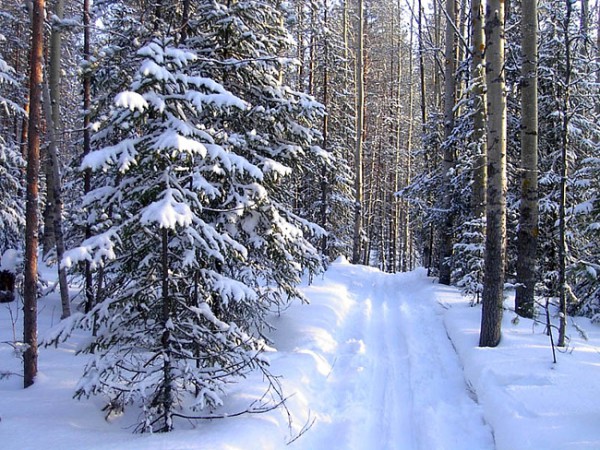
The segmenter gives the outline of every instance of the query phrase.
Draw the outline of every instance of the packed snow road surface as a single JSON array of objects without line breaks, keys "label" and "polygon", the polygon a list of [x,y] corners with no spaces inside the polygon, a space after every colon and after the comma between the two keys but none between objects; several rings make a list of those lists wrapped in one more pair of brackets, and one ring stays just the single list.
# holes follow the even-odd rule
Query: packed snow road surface
[{"label": "packed snow road surface", "polygon": [[[325,276],[324,284],[317,282],[305,291],[313,303],[310,308],[325,321],[332,313],[338,316],[329,336],[321,336],[312,343],[323,353],[325,343],[331,347],[330,369],[322,386],[317,387],[322,404],[315,406],[315,422],[311,430],[293,444],[294,448],[321,448],[359,450],[381,449],[416,450],[485,450],[494,448],[492,433],[484,421],[481,409],[465,382],[461,365],[443,324],[443,307],[435,301],[434,285],[427,282],[423,270],[404,274],[386,274],[368,267],[334,264]],[[328,300],[339,308],[336,312],[327,310]]]}]

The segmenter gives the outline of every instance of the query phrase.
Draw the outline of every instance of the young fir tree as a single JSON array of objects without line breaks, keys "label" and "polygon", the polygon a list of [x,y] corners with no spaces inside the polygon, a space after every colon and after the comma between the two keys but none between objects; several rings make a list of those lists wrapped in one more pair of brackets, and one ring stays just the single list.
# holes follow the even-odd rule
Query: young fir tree
[{"label": "young fir tree", "polygon": [[142,431],[171,431],[174,416],[188,417],[185,406],[200,409],[220,404],[226,383],[256,367],[264,368],[262,332],[267,311],[273,303],[298,294],[295,286],[305,265],[315,269],[319,259],[299,228],[287,220],[286,212],[279,202],[280,182],[290,169],[252,150],[251,144],[267,153],[279,150],[250,128],[244,136],[227,127],[251,113],[251,106],[213,80],[192,71],[191,64],[199,62],[195,53],[176,46],[172,38],[154,39],[138,51],[133,61],[139,66],[129,90],[116,95],[114,107],[94,138],[96,149],[84,158],[82,168],[95,170],[95,187],[84,199],[94,235],[68,253],[65,264],[88,259],[97,269],[98,303],[88,314],[78,316],[62,329],[51,342],[61,339],[72,327],[83,326],[93,330],[94,338],[83,351],[93,354],[76,392],[78,397],[105,393],[113,408],[132,403],[141,405],[145,417],[138,427]]},{"label": "young fir tree", "polygon": [[[202,408],[219,404],[224,384],[254,367],[266,368],[260,356],[266,312],[290,298],[299,296],[296,286],[304,269],[317,269],[320,258],[305,238],[304,229],[318,229],[292,213],[285,185],[292,173],[321,153],[311,122],[322,114],[322,107],[311,98],[282,85],[281,73],[287,60],[281,56],[289,40],[281,15],[272,5],[256,9],[240,2],[223,9],[211,4],[201,5],[181,37],[186,40],[177,46],[174,39],[156,39],[137,52],[138,69],[128,90],[115,96],[115,105],[92,142],[97,149],[85,157],[82,168],[96,170],[94,189],[85,197],[84,206],[94,235],[68,254],[65,264],[87,259],[97,270],[98,306],[57,332],[55,341],[65,336],[68,329],[80,325],[92,328],[96,337],[86,351],[95,352],[77,392],[79,396],[103,392],[116,408],[131,402],[141,404],[146,414],[140,430],[171,430],[178,409],[189,404],[188,397],[194,397],[193,407]],[[163,29],[159,19],[156,30]]]},{"label": "young fir tree", "polygon": [[314,267],[315,263],[312,247],[303,239],[297,240],[302,230],[321,235],[323,230],[295,214],[292,180],[294,176],[302,176],[309,171],[320,170],[321,165],[332,162],[328,154],[321,149],[321,135],[316,128],[324,112],[322,105],[311,96],[295,90],[284,83],[284,74],[293,61],[287,57],[293,40],[286,28],[289,22],[288,11],[273,2],[233,1],[226,4],[198,1],[192,14],[186,44],[196,50],[200,56],[194,64],[196,70],[220,83],[228,90],[248,104],[248,109],[243,114],[229,115],[225,121],[219,118],[213,124],[224,131],[215,138],[226,143],[230,150],[247,159],[261,169],[265,175],[265,185],[269,191],[270,202],[259,207],[261,215],[239,213],[240,229],[235,232],[235,238],[250,241],[248,258],[254,261],[254,270],[245,282],[255,283],[252,277],[283,288],[282,292],[265,293],[269,299],[273,294],[278,300],[290,295],[299,295],[294,287],[299,280],[297,267],[289,261],[297,262],[302,266]]}]

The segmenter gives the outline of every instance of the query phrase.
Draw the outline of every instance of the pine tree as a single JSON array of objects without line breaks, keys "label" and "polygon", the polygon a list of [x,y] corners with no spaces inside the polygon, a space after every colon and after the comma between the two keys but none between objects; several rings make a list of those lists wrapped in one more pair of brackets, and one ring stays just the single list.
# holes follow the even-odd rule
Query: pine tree
[{"label": "pine tree", "polygon": [[453,196],[451,179],[453,174],[457,156],[453,137],[455,122],[456,92],[456,78],[455,74],[457,66],[456,7],[456,0],[446,0],[446,28],[444,84],[444,141],[442,145],[443,154],[442,171],[442,185],[440,206],[444,216],[439,231],[439,283],[449,285],[451,281],[451,262],[454,240],[454,214],[452,202]]},{"label": "pine tree", "polygon": [[[364,128],[364,116],[365,84],[364,75],[365,71],[364,64],[364,0],[358,0],[358,22],[356,56],[357,54],[356,73],[357,99],[356,104],[356,144],[354,154],[354,170],[355,174],[354,193],[355,199],[352,262],[356,264],[360,262],[363,251],[363,172],[363,154]],[[368,252],[365,257],[368,258]]]},{"label": "pine tree", "polygon": [[24,341],[28,348],[24,353],[24,388],[33,385],[37,372],[38,351],[37,334],[37,298],[38,224],[39,208],[38,204],[39,182],[41,107],[41,98],[44,39],[43,26],[44,0],[35,0],[33,3],[31,28],[32,32],[31,40],[29,89],[30,109],[28,119],[27,172],[26,178],[27,182],[26,197],[24,273],[23,316],[24,323],[23,327]]}]

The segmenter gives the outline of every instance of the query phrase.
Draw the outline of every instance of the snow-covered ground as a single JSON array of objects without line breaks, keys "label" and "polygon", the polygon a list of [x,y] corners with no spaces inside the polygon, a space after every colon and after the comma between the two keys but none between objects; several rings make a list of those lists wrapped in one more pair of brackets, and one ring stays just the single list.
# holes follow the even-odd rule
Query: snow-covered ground
[{"label": "snow-covered ground", "polygon": [[[421,269],[405,274],[384,274],[375,269],[338,261],[322,276],[302,289],[312,303],[305,305],[296,304],[271,319],[276,331],[271,334],[276,351],[269,355],[272,373],[278,375],[288,398],[287,407],[264,413],[196,423],[176,422],[176,431],[168,434],[142,435],[131,434],[137,415],[131,407],[123,416],[104,419],[102,398],[77,401],[71,398],[86,356],[74,356],[78,338],[58,348],[40,348],[39,373],[35,385],[23,391],[19,374],[0,378],[0,448],[5,450],[52,449],[216,449],[370,450],[374,449],[439,450],[600,449],[600,326],[580,318],[569,322],[570,343],[566,351],[558,352],[558,364],[553,364],[549,339],[542,326],[527,320],[513,321],[515,314],[506,311],[501,345],[494,349],[478,349],[480,307],[472,307],[455,289],[438,285]],[[21,373],[21,363],[10,344],[21,336],[22,312],[16,302],[0,305],[0,372]],[[222,412],[234,413],[262,394],[265,386],[259,373],[233,386]],[[55,294],[39,302],[39,322],[41,338],[60,318],[60,303]]]}]

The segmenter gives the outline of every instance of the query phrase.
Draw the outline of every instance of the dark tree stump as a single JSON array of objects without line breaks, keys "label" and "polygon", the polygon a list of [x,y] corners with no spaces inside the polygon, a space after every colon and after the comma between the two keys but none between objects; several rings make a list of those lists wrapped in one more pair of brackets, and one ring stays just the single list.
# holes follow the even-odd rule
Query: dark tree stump
[{"label": "dark tree stump", "polygon": [[14,301],[15,275],[11,272],[4,270],[0,271],[0,303],[6,303]]}]

